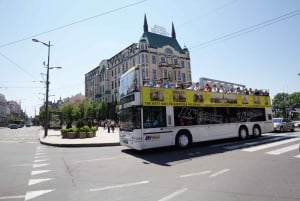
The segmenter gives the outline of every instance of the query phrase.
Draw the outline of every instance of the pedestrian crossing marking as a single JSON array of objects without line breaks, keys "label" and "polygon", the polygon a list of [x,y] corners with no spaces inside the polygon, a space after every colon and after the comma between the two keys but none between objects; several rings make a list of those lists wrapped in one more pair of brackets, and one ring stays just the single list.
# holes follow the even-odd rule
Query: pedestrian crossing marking
[{"label": "pedestrian crossing marking", "polygon": [[30,200],[45,194],[51,192],[55,190],[56,189],[49,189],[51,190],[46,190],[34,191],[30,191],[26,193],[25,197],[25,201]]},{"label": "pedestrian crossing marking", "polygon": [[54,179],[52,178],[47,178],[43,179],[30,179],[28,183],[29,187],[31,185],[33,185],[44,182],[49,181]]},{"label": "pedestrian crossing marking", "polygon": [[32,177],[34,175],[36,175],[49,172],[52,170],[41,170],[39,171],[32,171],[31,173]]},{"label": "pedestrian crossing marking", "polygon": [[295,144],[293,145],[279,149],[268,152],[265,154],[276,155],[280,155],[280,154],[288,152],[293,150],[297,150],[299,147],[299,145],[297,144]]},{"label": "pedestrian crossing marking", "polygon": [[282,140],[284,141],[275,142],[267,144],[260,145],[253,147],[243,149],[242,151],[251,152],[253,152],[269,148],[274,147],[276,146],[285,144],[297,141],[300,141],[300,138],[292,138],[294,139]]}]

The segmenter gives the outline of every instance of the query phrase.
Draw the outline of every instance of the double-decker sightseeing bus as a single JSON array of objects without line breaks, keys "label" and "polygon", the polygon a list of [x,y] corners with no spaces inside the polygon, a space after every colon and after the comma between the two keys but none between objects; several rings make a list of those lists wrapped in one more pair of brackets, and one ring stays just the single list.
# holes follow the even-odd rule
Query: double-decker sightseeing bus
[{"label": "double-decker sightseeing bus", "polygon": [[236,137],[243,139],[250,137],[258,137],[263,133],[270,132],[273,130],[271,105],[269,95],[256,93],[252,95],[246,93],[230,91],[229,87],[246,89],[244,85],[210,79],[206,78],[200,79],[200,83],[215,85],[219,87],[227,87],[227,91],[212,92],[203,90],[194,90],[174,87],[170,88],[148,85],[150,86],[144,86],[139,66],[135,66],[130,69],[121,77],[120,84],[120,110],[119,117],[120,133],[119,133],[121,145],[140,150],[158,147],[171,146],[175,145],[180,148],[186,148],[193,143],[197,142]]}]

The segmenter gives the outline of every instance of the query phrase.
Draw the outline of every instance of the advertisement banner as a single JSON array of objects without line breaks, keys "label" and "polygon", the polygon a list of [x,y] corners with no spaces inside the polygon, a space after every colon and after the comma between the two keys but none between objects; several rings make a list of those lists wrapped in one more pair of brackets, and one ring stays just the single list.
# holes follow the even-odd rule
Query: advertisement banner
[{"label": "advertisement banner", "polygon": [[238,94],[216,93],[211,92],[197,91],[182,89],[155,88],[147,87],[142,87],[141,91],[142,97],[142,105],[149,106],[178,106],[201,107],[248,107],[259,108],[270,107],[271,105],[270,96],[261,96]]}]

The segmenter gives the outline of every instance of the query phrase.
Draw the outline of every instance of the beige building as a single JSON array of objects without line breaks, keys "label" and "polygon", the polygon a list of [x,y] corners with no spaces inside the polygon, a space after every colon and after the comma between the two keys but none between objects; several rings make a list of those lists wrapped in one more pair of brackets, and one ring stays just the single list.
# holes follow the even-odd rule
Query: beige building
[{"label": "beige building", "polygon": [[191,69],[189,52],[186,47],[181,48],[177,40],[174,26],[172,22],[171,37],[167,35],[165,30],[163,28],[156,26],[152,29],[152,33],[148,31],[148,25],[146,16],[145,14],[144,21],[143,33],[138,43],[134,43],[121,51],[109,59],[102,60],[99,65],[86,74],[85,75],[85,93],[86,97],[98,102],[103,101],[107,103],[113,103],[119,100],[118,88],[120,83],[120,78],[122,74],[126,72],[129,68],[138,64],[140,65],[142,72],[142,79],[149,79],[154,83],[158,80],[162,79],[171,81],[174,85],[177,83],[185,83],[191,81]]}]

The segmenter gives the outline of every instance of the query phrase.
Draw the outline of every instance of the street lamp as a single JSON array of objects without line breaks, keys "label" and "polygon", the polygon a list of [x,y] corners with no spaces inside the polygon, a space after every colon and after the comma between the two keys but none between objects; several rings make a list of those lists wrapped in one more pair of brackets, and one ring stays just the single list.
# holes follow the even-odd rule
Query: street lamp
[{"label": "street lamp", "polygon": [[32,39],[33,42],[37,42],[41,43],[46,46],[48,47],[48,61],[47,65],[46,82],[46,94],[45,111],[45,122],[44,129],[45,131],[44,136],[45,138],[48,134],[48,117],[49,119],[48,109],[49,89],[49,70],[52,69],[56,68],[60,69],[62,67],[50,67],[50,50],[51,44],[49,40],[48,44],[43,42],[36,39]]}]

